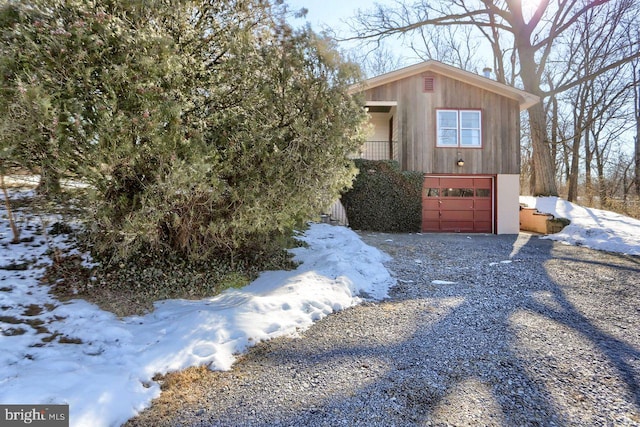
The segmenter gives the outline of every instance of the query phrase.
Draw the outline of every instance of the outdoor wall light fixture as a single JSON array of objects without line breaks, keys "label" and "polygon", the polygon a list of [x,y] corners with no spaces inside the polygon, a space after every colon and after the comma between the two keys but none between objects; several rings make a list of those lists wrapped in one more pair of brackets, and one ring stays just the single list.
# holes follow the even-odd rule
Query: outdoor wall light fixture
[{"label": "outdoor wall light fixture", "polygon": [[464,166],[464,161],[460,155],[460,153],[458,153],[458,160],[456,162],[457,166],[460,167]]}]

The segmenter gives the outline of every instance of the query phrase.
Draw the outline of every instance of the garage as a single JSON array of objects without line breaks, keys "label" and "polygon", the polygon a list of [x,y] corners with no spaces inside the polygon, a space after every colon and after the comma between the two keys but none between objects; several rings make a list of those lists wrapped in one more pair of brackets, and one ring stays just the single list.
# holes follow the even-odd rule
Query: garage
[{"label": "garage", "polygon": [[425,176],[422,201],[422,232],[458,232],[481,233],[493,233],[494,213],[494,178],[490,176]]}]

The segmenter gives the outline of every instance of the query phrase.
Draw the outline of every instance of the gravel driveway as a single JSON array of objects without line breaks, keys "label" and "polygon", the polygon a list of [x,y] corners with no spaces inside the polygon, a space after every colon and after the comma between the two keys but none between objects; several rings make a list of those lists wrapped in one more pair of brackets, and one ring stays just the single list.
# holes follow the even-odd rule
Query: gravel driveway
[{"label": "gravel driveway", "polygon": [[255,346],[228,373],[197,370],[191,381],[173,382],[154,406],[126,424],[130,426],[281,426],[449,426],[640,426],[640,258],[576,248],[525,234],[519,236],[361,233],[363,240],[394,257],[387,265],[399,280],[390,299],[377,303],[366,303],[325,318],[296,338],[280,338]]}]

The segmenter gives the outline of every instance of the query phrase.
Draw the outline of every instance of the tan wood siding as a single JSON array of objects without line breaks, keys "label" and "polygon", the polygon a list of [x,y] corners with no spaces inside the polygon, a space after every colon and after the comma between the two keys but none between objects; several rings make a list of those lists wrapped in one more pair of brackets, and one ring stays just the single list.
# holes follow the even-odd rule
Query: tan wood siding
[{"label": "tan wood siding", "polygon": [[[399,145],[399,157],[402,169],[421,171],[427,173],[460,174],[520,174],[520,153],[519,136],[520,120],[519,105],[517,101],[437,73],[430,73],[434,78],[434,91],[424,93],[423,88],[423,74],[415,75],[381,86],[366,91],[366,99],[370,101],[397,101],[397,109],[394,116]],[[482,110],[482,148],[436,148],[436,110],[442,108]],[[464,159],[464,167],[458,167],[455,163],[459,156]]]}]

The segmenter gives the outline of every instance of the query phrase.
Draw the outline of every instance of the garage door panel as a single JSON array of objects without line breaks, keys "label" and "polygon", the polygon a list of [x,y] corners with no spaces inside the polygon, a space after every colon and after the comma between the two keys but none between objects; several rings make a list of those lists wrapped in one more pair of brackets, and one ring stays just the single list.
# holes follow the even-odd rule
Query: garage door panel
[{"label": "garage door panel", "polygon": [[458,210],[473,210],[473,200],[471,199],[466,200],[456,199],[441,199],[440,209],[441,211]]},{"label": "garage door panel", "polygon": [[474,221],[441,221],[441,230],[451,232],[467,232],[473,231]]},{"label": "garage door panel", "polygon": [[491,211],[477,211],[477,209],[474,213],[474,220],[477,221],[488,221],[490,222],[492,218]]},{"label": "garage door panel", "polygon": [[440,221],[423,221],[422,226],[422,231],[436,231],[434,232],[440,231]]},{"label": "garage door panel", "polygon": [[428,210],[439,210],[439,205],[440,205],[439,201],[440,200],[428,198],[430,199],[423,199],[423,211]]},{"label": "garage door panel", "polygon": [[439,221],[440,219],[440,212],[436,210],[423,210],[423,214],[422,215],[423,221]]},{"label": "garage door panel", "polygon": [[434,232],[440,231],[447,232],[474,232],[491,233],[493,229],[493,177],[469,177],[451,176],[449,177],[425,177],[423,186],[422,223],[422,230]]},{"label": "garage door panel", "polygon": [[440,185],[440,178],[430,177],[426,177],[424,182],[424,186],[425,188],[430,187],[439,187]]},{"label": "garage door panel", "polygon": [[440,178],[440,184],[441,188],[456,188],[473,187],[474,178]]},{"label": "garage door panel", "polygon": [[484,210],[491,211],[492,209],[492,204],[490,199],[475,199],[475,209],[478,210]]},{"label": "garage door panel", "polygon": [[474,230],[475,232],[490,233],[492,232],[492,222],[490,221],[483,221],[485,222],[479,221],[481,222],[475,222]]},{"label": "garage door panel", "polygon": [[474,219],[474,211],[470,210],[454,211],[450,211],[442,212],[441,219],[443,221],[466,221],[464,220],[473,221]]},{"label": "garage door panel", "polygon": [[474,184],[475,188],[487,189],[491,189],[492,187],[492,179],[490,178],[475,178],[474,180]]}]

